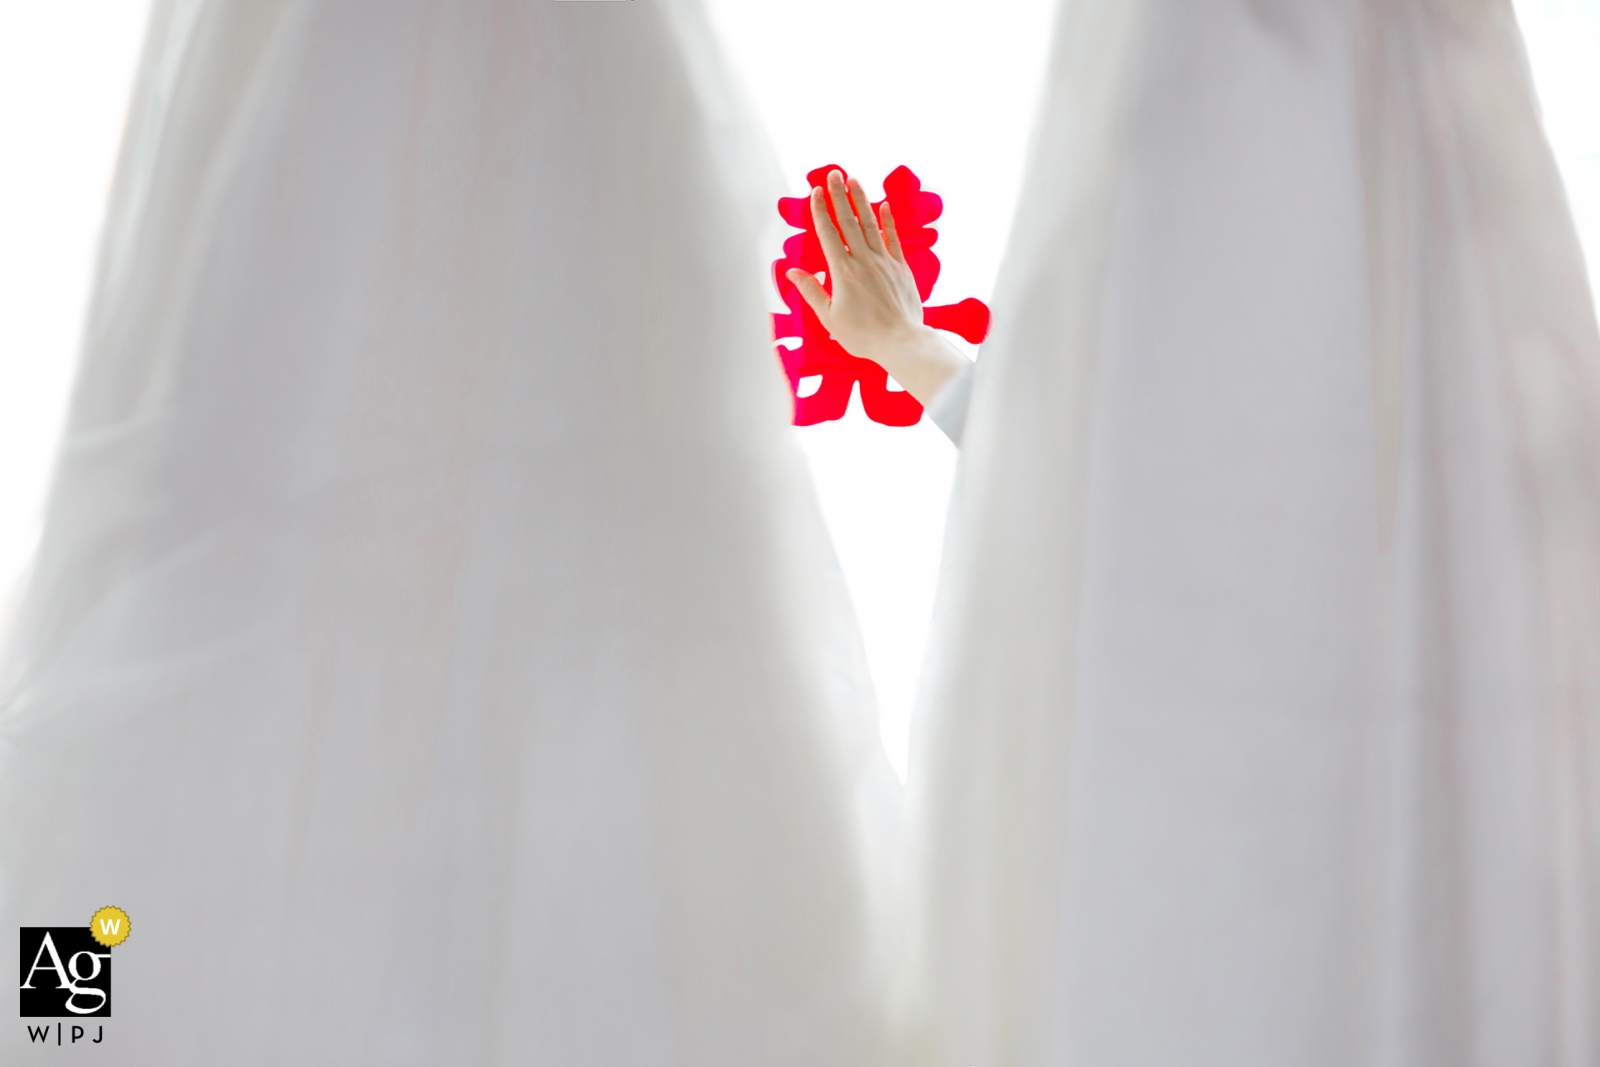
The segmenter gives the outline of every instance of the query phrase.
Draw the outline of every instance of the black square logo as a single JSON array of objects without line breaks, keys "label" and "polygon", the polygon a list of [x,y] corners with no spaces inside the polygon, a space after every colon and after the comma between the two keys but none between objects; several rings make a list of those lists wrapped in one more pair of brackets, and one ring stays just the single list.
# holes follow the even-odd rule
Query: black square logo
[{"label": "black square logo", "polygon": [[61,928],[21,927],[21,962],[20,1013],[22,1017],[111,1017],[111,952],[94,940],[87,926]]}]

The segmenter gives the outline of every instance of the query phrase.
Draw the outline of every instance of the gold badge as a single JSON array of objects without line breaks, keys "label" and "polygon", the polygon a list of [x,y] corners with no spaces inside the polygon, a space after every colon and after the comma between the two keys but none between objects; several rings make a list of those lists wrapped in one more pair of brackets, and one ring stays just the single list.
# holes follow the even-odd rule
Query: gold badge
[{"label": "gold badge", "polygon": [[130,934],[130,921],[127,913],[117,907],[109,906],[100,909],[94,913],[90,923],[91,935],[96,942],[108,948],[121,944]]}]

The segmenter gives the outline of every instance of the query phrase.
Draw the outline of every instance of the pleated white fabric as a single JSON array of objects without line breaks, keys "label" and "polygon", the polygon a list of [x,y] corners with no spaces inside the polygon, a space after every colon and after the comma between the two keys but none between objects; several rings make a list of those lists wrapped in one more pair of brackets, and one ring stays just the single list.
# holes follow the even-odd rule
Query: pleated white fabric
[{"label": "pleated white fabric", "polygon": [[[376,1064],[720,1065],[881,1063],[885,1054],[883,881],[893,806],[854,623],[788,423],[788,395],[771,353],[753,219],[762,146],[744,137],[698,10],[688,3],[564,4],[518,0],[162,0],[157,4],[107,228],[97,295],[40,553],[18,624],[0,730],[0,927],[78,925],[107,903],[132,915],[132,937],[115,951],[114,1013],[97,1053],[121,1065]],[[6,1064],[60,1054],[28,1044],[21,1025],[0,1030]]]},{"label": "pleated white fabric", "polygon": [[922,957],[931,1062],[952,1067],[1595,1065],[1600,1053],[1600,340],[1563,192],[1541,132],[1514,18],[1507,0],[1070,0],[1063,6],[1052,76],[966,430],[922,732],[912,767],[922,846]]}]

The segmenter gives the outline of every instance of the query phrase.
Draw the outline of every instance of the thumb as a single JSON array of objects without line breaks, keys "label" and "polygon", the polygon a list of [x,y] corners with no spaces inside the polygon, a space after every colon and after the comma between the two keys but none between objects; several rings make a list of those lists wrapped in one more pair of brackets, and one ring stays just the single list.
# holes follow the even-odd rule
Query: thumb
[{"label": "thumb", "polygon": [[825,325],[831,308],[831,300],[826,291],[813,275],[801,269],[792,269],[786,272],[787,279],[793,283],[803,298]]}]

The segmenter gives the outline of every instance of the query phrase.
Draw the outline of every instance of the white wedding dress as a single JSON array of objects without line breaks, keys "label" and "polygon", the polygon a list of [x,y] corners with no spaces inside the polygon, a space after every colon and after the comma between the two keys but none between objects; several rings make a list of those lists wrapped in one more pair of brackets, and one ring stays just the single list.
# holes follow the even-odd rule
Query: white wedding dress
[{"label": "white wedding dress", "polygon": [[[158,0],[128,128],[73,407],[0,709],[0,926],[75,926],[109,903],[131,914],[132,937],[114,951],[114,1010],[96,1054],[122,1065],[317,1064],[852,1065],[884,1062],[892,776],[881,756],[854,623],[790,428],[786,388],[771,351],[754,226],[772,202],[697,9],[690,2],[550,3],[539,0]],[[4,1063],[48,1059],[17,1025],[0,1031]]]},{"label": "white wedding dress", "polygon": [[1510,0],[1068,0],[1023,197],[966,426],[923,728],[911,769],[922,830],[922,955],[930,1064],[993,1067],[1594,1067],[1600,1046],[1600,341],[1563,190],[1542,136]]}]

